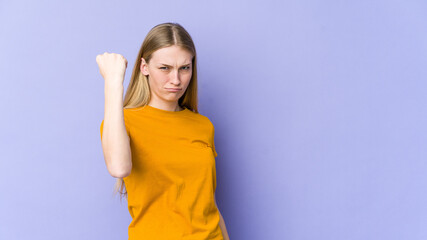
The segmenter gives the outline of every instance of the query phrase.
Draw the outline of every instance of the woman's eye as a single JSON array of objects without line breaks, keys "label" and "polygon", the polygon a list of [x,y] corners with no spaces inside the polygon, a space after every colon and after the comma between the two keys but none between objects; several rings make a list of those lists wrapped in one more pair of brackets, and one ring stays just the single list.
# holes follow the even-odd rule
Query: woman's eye
[{"label": "woman's eye", "polygon": [[[191,68],[188,66],[182,68],[185,70],[189,70]],[[165,70],[169,67],[161,67],[159,69]]]}]

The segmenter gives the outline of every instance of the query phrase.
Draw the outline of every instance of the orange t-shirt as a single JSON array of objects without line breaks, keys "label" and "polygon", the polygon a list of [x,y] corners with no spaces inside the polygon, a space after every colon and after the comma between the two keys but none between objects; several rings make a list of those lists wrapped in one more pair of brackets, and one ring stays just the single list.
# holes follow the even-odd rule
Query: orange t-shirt
[{"label": "orange t-shirt", "polygon": [[[214,144],[214,126],[207,117],[186,108],[180,111],[167,111],[147,105],[139,108],[124,109],[124,117],[127,134],[129,135],[132,155],[132,169],[130,175],[123,178],[128,196],[128,209],[132,219],[128,228],[129,240],[171,240],[180,239],[203,240],[224,240],[219,224],[220,218],[219,212],[215,204],[214,195],[216,188],[216,174],[215,159],[217,155]],[[101,122],[101,139],[104,120]]]}]

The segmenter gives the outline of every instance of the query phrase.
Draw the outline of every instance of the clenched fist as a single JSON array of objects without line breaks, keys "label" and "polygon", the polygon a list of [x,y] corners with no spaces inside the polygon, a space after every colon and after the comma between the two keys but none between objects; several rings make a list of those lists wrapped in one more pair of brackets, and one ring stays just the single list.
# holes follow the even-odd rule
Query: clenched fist
[{"label": "clenched fist", "polygon": [[99,67],[100,72],[106,82],[109,81],[109,83],[123,84],[124,77],[127,66],[127,61],[121,54],[111,53],[106,52],[104,53],[96,56],[96,61]]}]

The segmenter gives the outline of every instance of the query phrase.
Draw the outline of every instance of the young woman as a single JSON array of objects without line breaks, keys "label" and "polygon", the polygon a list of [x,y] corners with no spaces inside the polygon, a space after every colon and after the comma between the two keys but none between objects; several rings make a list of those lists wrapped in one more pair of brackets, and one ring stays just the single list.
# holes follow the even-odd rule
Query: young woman
[{"label": "young woman", "polygon": [[[128,228],[129,240],[151,239],[156,240],[195,239],[206,240],[229,240],[223,217],[217,206],[215,197],[216,181],[214,127],[208,118],[198,113],[197,98],[197,62],[195,46],[189,33],[178,23],[163,23],[152,28],[145,38],[139,51],[126,94],[123,101],[123,84],[127,61],[121,54],[105,53],[95,58],[105,82],[105,101],[104,118],[101,123],[101,139],[105,163],[110,174],[117,179],[116,189],[127,198],[128,207],[132,220]],[[121,193],[125,186],[127,192]]]}]

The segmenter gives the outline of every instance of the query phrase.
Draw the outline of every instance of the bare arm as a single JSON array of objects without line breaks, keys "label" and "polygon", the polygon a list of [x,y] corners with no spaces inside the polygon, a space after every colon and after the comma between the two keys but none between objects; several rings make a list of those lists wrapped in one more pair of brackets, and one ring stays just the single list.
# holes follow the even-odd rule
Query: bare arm
[{"label": "bare arm", "polygon": [[223,234],[224,240],[230,240],[229,237],[225,224],[222,214],[220,212],[216,202],[216,196],[215,198],[215,203],[219,212],[220,216],[220,220],[219,224],[222,232]]},{"label": "bare arm", "polygon": [[130,140],[125,127],[123,107],[123,87],[124,73],[127,63],[126,59],[122,56],[118,54],[113,54],[105,53],[102,55],[98,55],[96,59],[105,81],[105,102],[102,135],[101,139],[105,163],[109,172],[113,177],[120,178],[129,175],[132,167],[130,143]]}]

